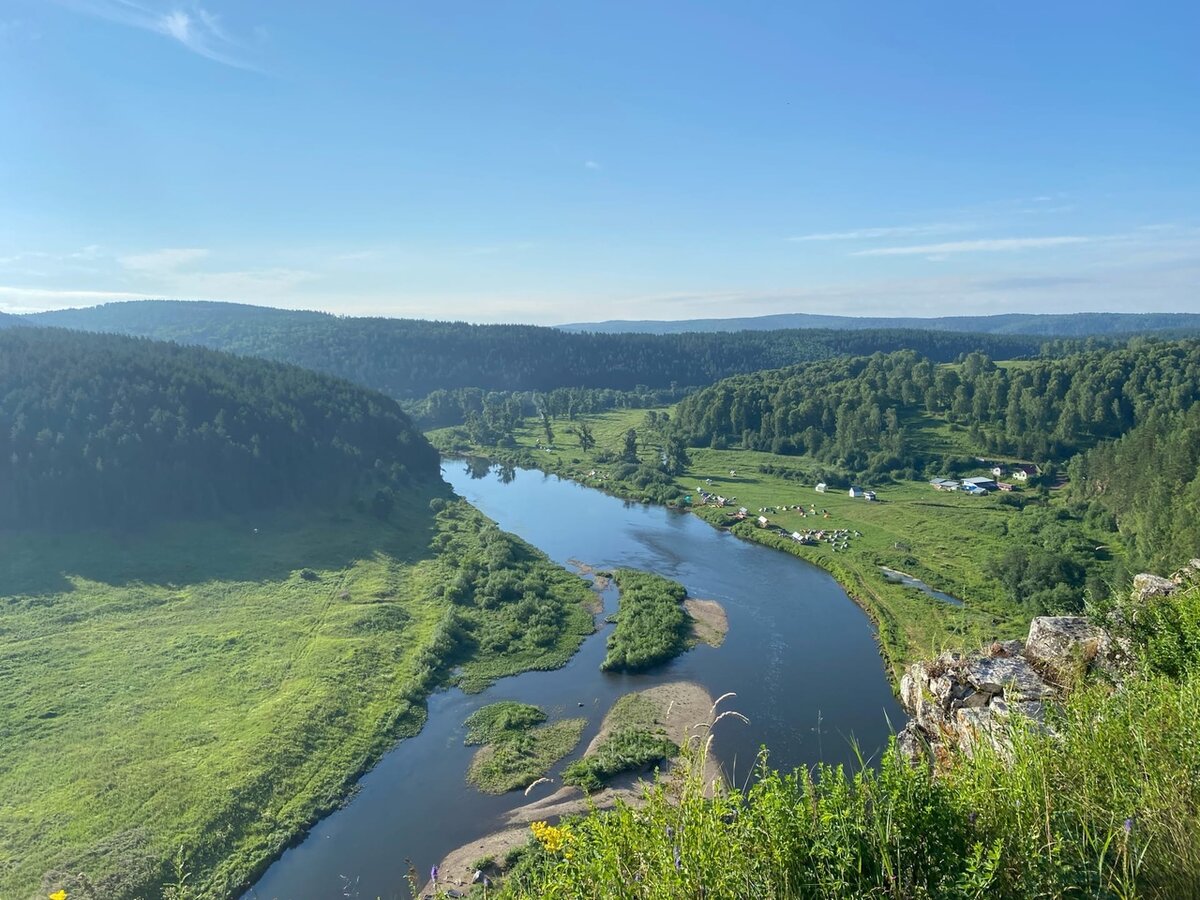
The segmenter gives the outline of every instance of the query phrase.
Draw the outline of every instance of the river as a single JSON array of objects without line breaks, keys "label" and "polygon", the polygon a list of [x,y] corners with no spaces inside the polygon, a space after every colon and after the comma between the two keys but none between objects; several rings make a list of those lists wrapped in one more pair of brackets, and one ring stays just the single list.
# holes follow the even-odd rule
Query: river
[{"label": "river", "polygon": [[[408,899],[404,876],[410,859],[422,875],[447,852],[494,829],[504,812],[527,801],[520,791],[498,797],[481,794],[464,781],[475,748],[465,746],[463,722],[478,707],[506,698],[540,705],[555,719],[586,714],[589,723],[573,759],[595,733],[605,712],[621,694],[669,681],[694,679],[716,696],[733,690],[738,696],[725,704],[750,718],[749,726],[730,718],[717,725],[714,747],[729,774],[742,784],[762,744],[769,747],[771,765],[787,769],[819,761],[855,765],[852,737],[865,757],[873,757],[886,744],[890,722],[899,727],[905,718],[892,694],[868,618],[826,572],[789,555],[740,540],[690,515],[658,506],[631,503],[537,470],[506,469],[446,458],[442,474],[455,490],[508,531],[515,533],[563,565],[575,559],[600,568],[627,566],[655,572],[683,583],[691,596],[719,601],[726,609],[730,631],[720,648],[700,646],[645,674],[601,673],[599,666],[610,625],[602,625],[564,669],[509,676],[480,694],[466,695],[454,688],[430,697],[428,722],[418,736],[400,742],[362,780],[350,803],[318,823],[303,842],[285,852],[245,896],[246,900],[327,900],[332,897]],[[604,594],[605,614],[616,609],[615,590]]]}]

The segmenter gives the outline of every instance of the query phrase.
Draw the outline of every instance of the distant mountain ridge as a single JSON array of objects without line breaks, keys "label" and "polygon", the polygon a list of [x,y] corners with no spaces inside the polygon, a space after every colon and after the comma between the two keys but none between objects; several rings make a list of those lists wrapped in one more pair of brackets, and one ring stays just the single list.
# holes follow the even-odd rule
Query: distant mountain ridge
[{"label": "distant mountain ridge", "polygon": [[941,363],[977,349],[998,360],[1038,354],[1045,339],[1021,335],[984,335],[932,330],[864,329],[847,330],[803,329],[697,334],[589,334],[531,325],[466,323],[378,317],[354,317],[217,302],[148,300],[111,303],[88,308],[41,313],[21,318],[31,324],[167,340],[293,364],[345,378],[403,400],[420,399],[434,391],[467,388],[489,391],[548,391],[563,387],[627,390],[702,385],[733,374],[837,356],[859,356],[909,347]]},{"label": "distant mountain ridge", "polygon": [[1200,331],[1200,313],[1088,313],[1065,314],[1008,314],[925,318],[913,317],[863,317],[794,313],[751,317],[669,320],[614,320],[586,323],[570,323],[556,326],[570,332],[671,334],[688,332],[761,331],[784,329],[823,329],[856,330],[895,328],[979,333],[983,334],[1064,337],[1109,336],[1168,331]]}]

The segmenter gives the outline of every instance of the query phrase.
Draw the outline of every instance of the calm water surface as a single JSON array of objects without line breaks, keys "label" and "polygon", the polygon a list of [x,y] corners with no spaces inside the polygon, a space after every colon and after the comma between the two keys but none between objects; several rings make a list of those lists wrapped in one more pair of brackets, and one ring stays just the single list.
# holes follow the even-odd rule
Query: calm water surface
[{"label": "calm water surface", "polygon": [[[257,900],[327,900],[334,897],[409,898],[403,879],[410,858],[422,876],[447,852],[494,829],[505,811],[527,802],[520,791],[497,797],[480,794],[464,782],[473,749],[465,746],[463,722],[476,708],[506,698],[541,705],[553,719],[586,714],[590,722],[574,758],[594,735],[607,708],[625,692],[683,678],[704,684],[714,697],[731,690],[738,696],[727,704],[750,718],[749,727],[729,718],[716,728],[715,748],[728,772],[741,782],[752,767],[759,747],[769,745],[774,767],[790,768],[819,761],[853,763],[852,736],[868,757],[886,744],[890,722],[903,723],[876,649],[871,623],[827,573],[791,556],[739,540],[690,515],[655,506],[630,503],[535,470],[499,469],[447,458],[442,473],[455,490],[497,522],[563,564],[575,559],[603,568],[626,566],[652,571],[681,582],[692,596],[720,601],[728,613],[729,633],[720,649],[701,646],[646,674],[626,675],[599,672],[609,625],[602,626],[565,668],[550,672],[532,672],[503,679],[485,692],[468,696],[454,688],[430,697],[428,723],[418,736],[399,743],[361,782],[350,804],[318,823],[300,845],[286,852],[245,896]],[[605,593],[606,613],[616,609],[615,591]]]}]

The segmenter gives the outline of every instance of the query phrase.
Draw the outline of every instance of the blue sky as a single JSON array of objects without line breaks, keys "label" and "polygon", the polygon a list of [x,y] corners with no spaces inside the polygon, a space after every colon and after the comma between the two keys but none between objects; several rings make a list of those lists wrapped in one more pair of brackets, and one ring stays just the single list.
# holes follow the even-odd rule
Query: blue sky
[{"label": "blue sky", "polygon": [[117,0],[0,0],[0,310],[45,309],[140,297],[229,300],[348,313],[549,323],[608,318],[680,318],[796,312],[931,315],[1024,311],[1200,311],[1200,9],[1194,3],[793,2],[269,2]]}]

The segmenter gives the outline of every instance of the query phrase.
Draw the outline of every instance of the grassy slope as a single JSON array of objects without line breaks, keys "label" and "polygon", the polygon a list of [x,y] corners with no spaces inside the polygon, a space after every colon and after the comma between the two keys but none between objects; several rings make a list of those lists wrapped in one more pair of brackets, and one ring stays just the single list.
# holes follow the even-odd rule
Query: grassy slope
[{"label": "grassy slope", "polygon": [[[259,870],[320,813],[334,807],[359,774],[399,736],[416,732],[424,720],[422,700],[452,660],[438,659],[450,605],[440,589],[484,519],[466,504],[454,503],[435,522],[424,497],[388,525],[367,517],[294,514],[205,525],[179,525],[121,539],[93,533],[57,538],[0,534],[0,843],[0,896],[21,898],[66,885],[71,896],[89,896],[79,879],[44,878],[45,872],[87,873],[98,897],[120,897],[161,880],[165,861],[183,846],[194,883],[207,895],[224,896]],[[559,640],[538,659],[519,647],[509,654],[478,650],[464,662],[464,678],[477,686],[502,673],[565,661],[592,626],[586,584],[539,557],[528,563],[552,581],[566,611]],[[436,533],[450,531],[455,552],[437,555],[429,548]],[[468,610],[482,620],[504,613]]]},{"label": "grassy slope", "polygon": [[[986,563],[1023,538],[1022,510],[1000,504],[996,495],[984,498],[934,492],[924,481],[881,487],[877,504],[849,498],[842,492],[815,493],[810,479],[795,480],[758,471],[764,465],[792,468],[798,472],[829,467],[801,457],[785,457],[755,451],[692,449],[689,471],[675,479],[680,495],[696,495],[697,486],[737,500],[732,507],[747,506],[756,516],[758,508],[815,504],[830,511],[830,518],[802,518],[794,512],[769,515],[772,522],[790,530],[831,527],[861,530],[863,537],[851,541],[848,551],[833,553],[828,545],[802,546],[744,522],[735,529],[738,534],[798,555],[830,571],[877,622],[883,654],[897,675],[905,662],[946,646],[1019,636],[1027,627],[1029,613],[1006,599],[999,583],[985,572]],[[566,422],[555,423],[555,451],[534,449],[545,439],[539,424],[531,419],[517,433],[517,449],[495,452],[627,496],[630,490],[603,477],[612,466],[595,463],[596,452],[620,449],[626,429],[637,428],[641,435],[645,411],[629,409],[586,417],[598,443],[590,453],[581,451]],[[938,422],[923,422],[914,439],[953,453],[969,455],[965,433]],[[911,588],[890,583],[880,572],[880,564],[915,575],[934,588],[966,601],[957,609]],[[455,429],[444,429],[428,435],[438,446],[455,447]],[[724,511],[700,509],[696,512],[717,524],[724,522]],[[652,439],[641,451],[642,461],[653,462],[657,444]]]}]

